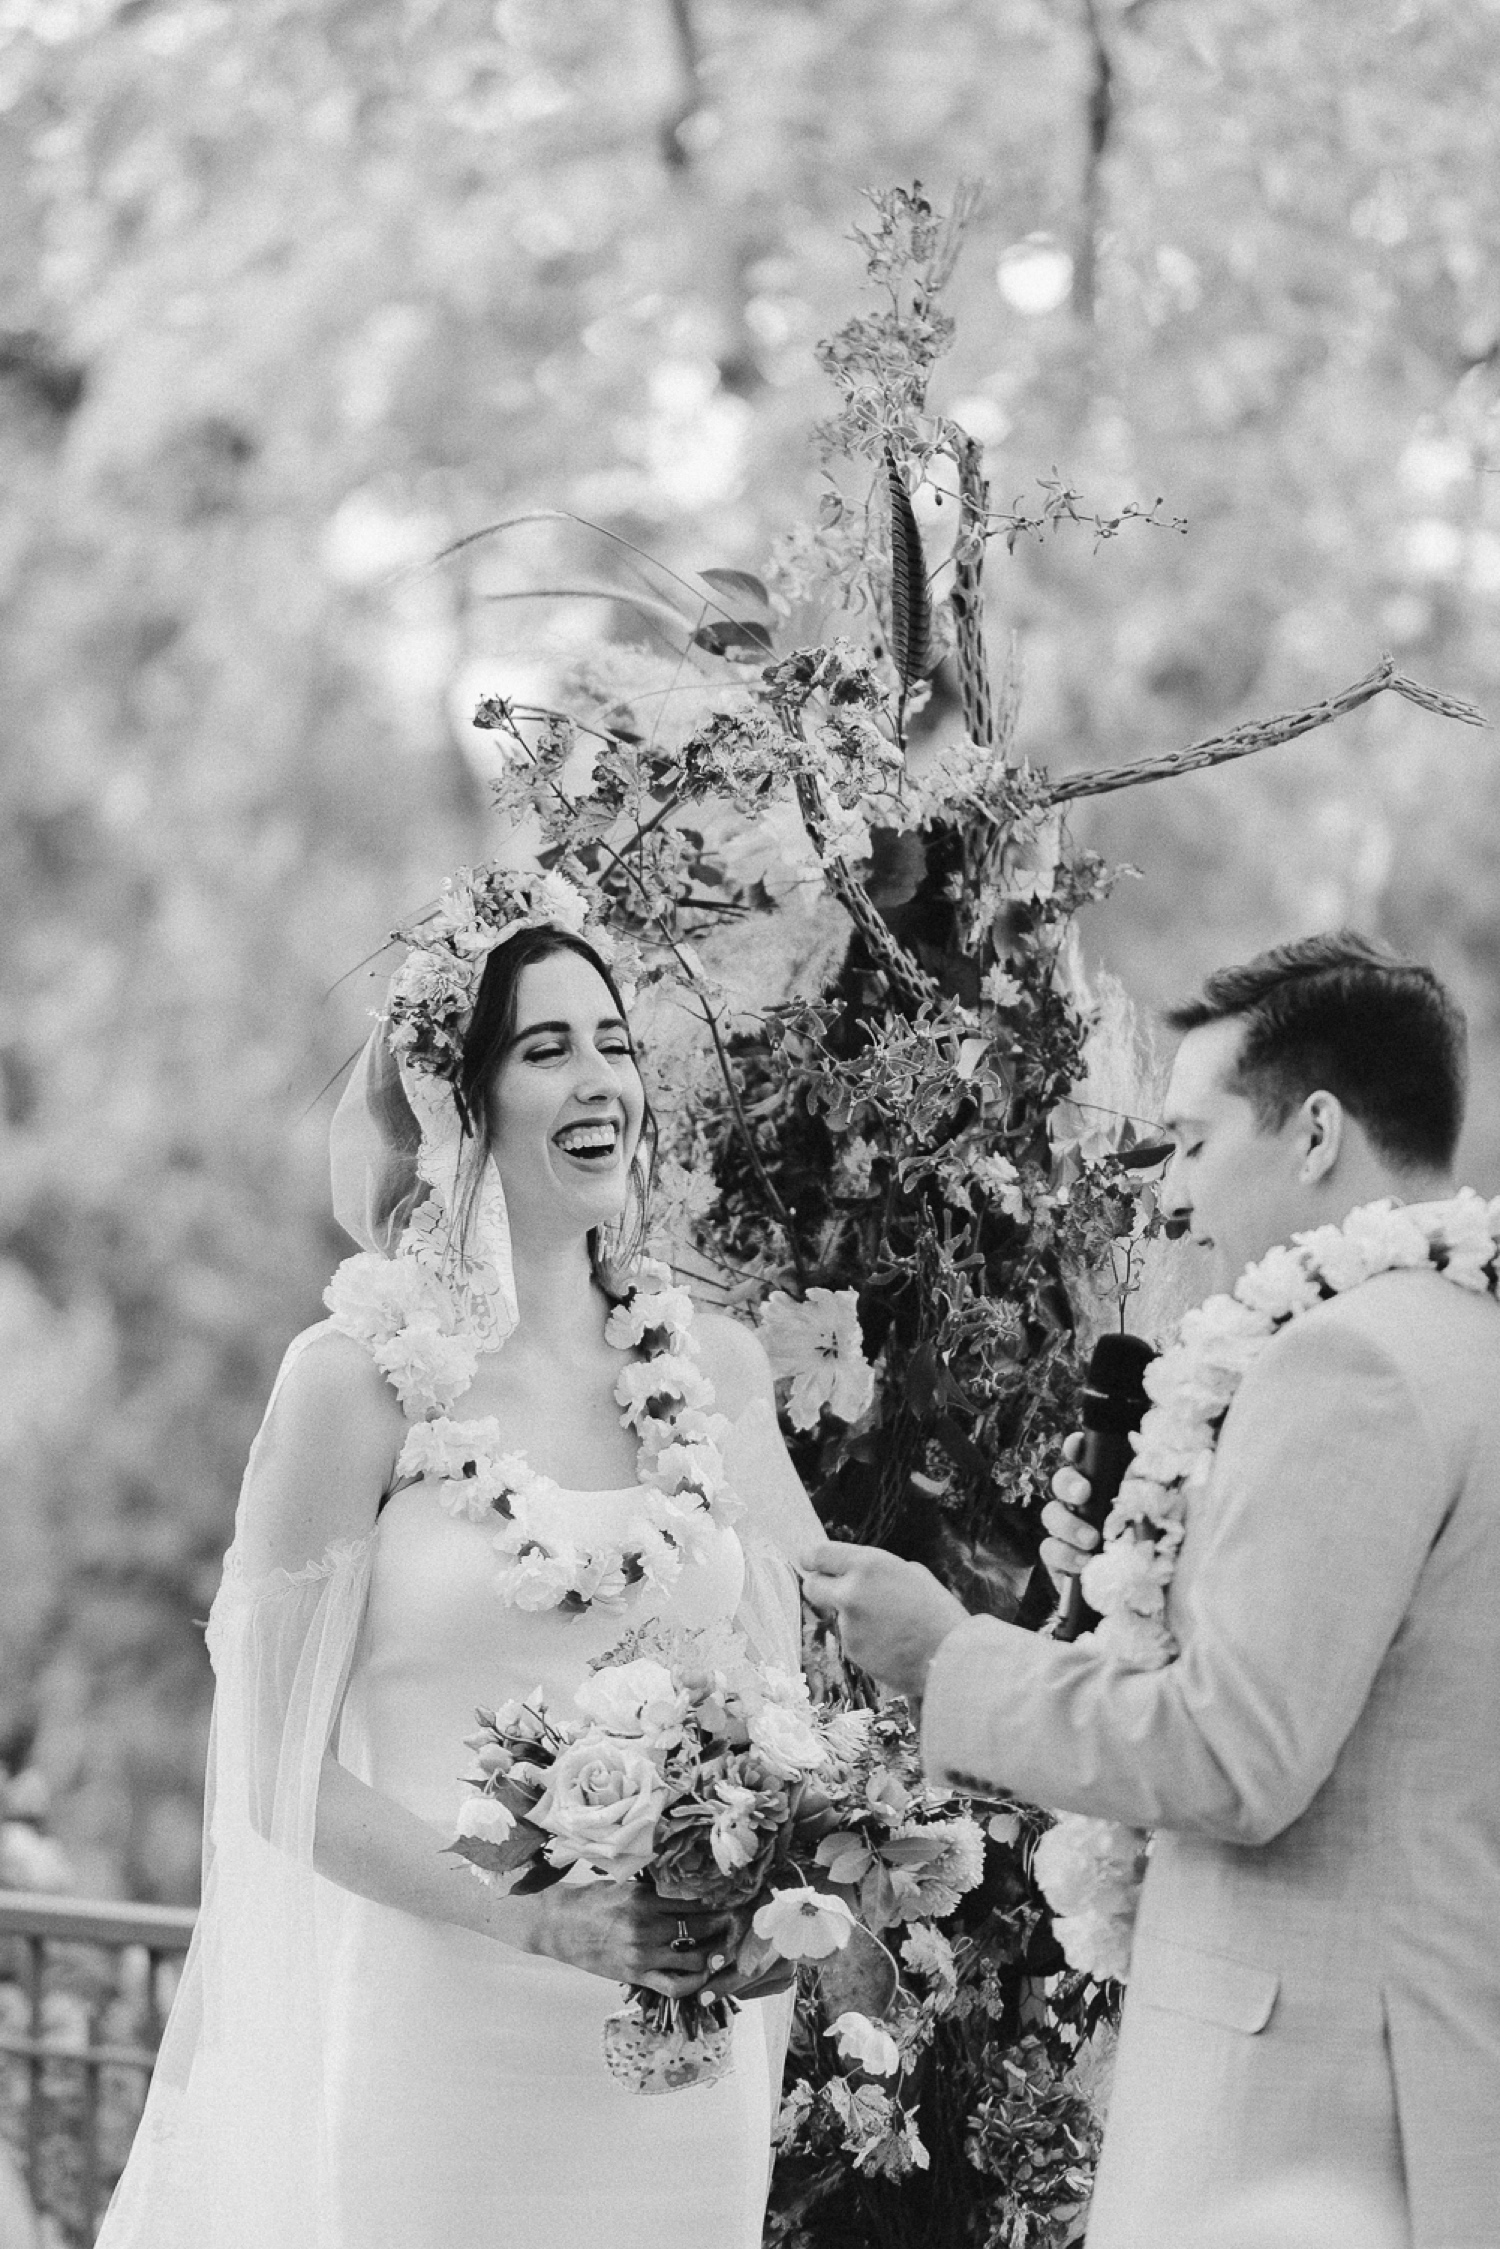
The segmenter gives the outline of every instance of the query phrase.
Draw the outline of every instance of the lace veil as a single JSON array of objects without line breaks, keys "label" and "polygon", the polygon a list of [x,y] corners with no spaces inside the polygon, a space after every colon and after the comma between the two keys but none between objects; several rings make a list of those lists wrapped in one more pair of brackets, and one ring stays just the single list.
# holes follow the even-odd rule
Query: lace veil
[{"label": "lace veil", "polygon": [[[286,1557],[273,1569],[246,1563],[265,1435],[287,1372],[328,1323],[297,1336],[286,1354],[245,1472],[232,1543],[207,1628],[216,1686],[206,1785],[202,1907],[134,2148],[98,2238],[98,2249],[358,2249],[340,2234],[327,2121],[325,2058],[336,2029],[327,2002],[348,1896],[313,1868],[318,1793],[325,1750],[339,1751],[343,1703],[364,1614],[377,1529]],[[497,1171],[488,1165],[459,1254],[443,1232],[447,1212],[461,1207],[463,1146],[448,1085],[398,1062],[380,1024],[365,1049],[331,1128],[334,1201],[341,1223],[368,1254],[441,1256],[485,1347],[501,1343],[517,1321],[508,1224]],[[769,1402],[758,1402],[736,1422],[723,1449],[732,1486],[744,1502],[745,1594],[736,1622],[760,1658],[792,1668],[800,1661],[800,1596],[793,1566],[822,1532],[786,1455]],[[774,2084],[779,2084],[791,2003],[762,2004]]]}]

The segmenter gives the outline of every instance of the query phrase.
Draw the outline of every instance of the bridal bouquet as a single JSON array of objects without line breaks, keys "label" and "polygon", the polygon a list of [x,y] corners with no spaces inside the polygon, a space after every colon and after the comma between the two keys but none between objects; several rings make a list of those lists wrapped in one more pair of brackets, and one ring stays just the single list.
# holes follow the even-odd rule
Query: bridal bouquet
[{"label": "bridal bouquet", "polygon": [[[477,1760],[451,1849],[485,1877],[517,1890],[542,1888],[578,1864],[607,1879],[648,1881],[664,1901],[723,1910],[752,1910],[735,1965],[753,1979],[782,1962],[819,1962],[826,2008],[850,1999],[829,2025],[842,2053],[869,2075],[890,2078],[901,2070],[900,2042],[880,2021],[896,2000],[900,1976],[881,1931],[948,1915],[984,1872],[983,1836],[975,1821],[921,1782],[905,1710],[880,1713],[812,1702],[801,1676],[753,1663],[743,1641],[724,1625],[692,1632],[645,1625],[598,1662],[562,1714],[539,1693],[478,1714],[480,1730],[467,1740]],[[605,2058],[614,2075],[638,2091],[663,2092],[723,2075],[729,2067],[734,2000],[712,1993],[676,2000],[635,1986],[605,2028]]]}]

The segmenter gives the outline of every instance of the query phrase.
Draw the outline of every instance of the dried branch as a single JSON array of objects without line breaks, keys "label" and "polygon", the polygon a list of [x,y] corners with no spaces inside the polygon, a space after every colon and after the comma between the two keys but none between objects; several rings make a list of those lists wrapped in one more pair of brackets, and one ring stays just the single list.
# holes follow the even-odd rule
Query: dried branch
[{"label": "dried branch", "polygon": [[953,559],[954,574],[950,602],[955,628],[956,660],[966,733],[979,746],[994,746],[996,736],[985,634],[982,579],[989,510],[989,487],[983,473],[981,448],[970,435],[952,424],[949,432],[958,474],[959,496],[959,525]]},{"label": "dried branch", "polygon": [[1441,695],[1396,672],[1393,658],[1386,654],[1372,673],[1331,698],[1298,711],[1247,723],[1178,751],[1121,765],[1061,776],[1048,790],[1046,802],[1056,804],[1174,777],[1250,755],[1291,740],[1339,718],[1389,689],[1427,710],[1471,726],[1485,727],[1489,723],[1477,708],[1464,700]]},{"label": "dried branch", "polygon": [[[877,963],[890,980],[893,989],[914,1008],[939,997],[937,985],[884,921],[864,888],[844,861],[824,861],[824,880],[850,917]],[[822,824],[816,790],[806,778],[799,778],[796,785],[799,808],[809,836],[821,858]]]},{"label": "dried branch", "polygon": [[670,935],[667,940],[690,983],[709,1032],[721,1078],[745,1152],[769,1208],[786,1239],[800,1289],[805,1293],[809,1275],[794,1223],[760,1153],[749,1119],[746,1115],[733,1065],[725,1048],[718,1019],[705,992],[690,975]]}]

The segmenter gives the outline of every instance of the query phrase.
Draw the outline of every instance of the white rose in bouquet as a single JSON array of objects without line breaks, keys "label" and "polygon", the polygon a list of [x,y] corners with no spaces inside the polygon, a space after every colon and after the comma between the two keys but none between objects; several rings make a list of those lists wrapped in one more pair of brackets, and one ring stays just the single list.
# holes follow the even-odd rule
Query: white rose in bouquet
[{"label": "white rose in bouquet", "polygon": [[645,1657],[629,1663],[601,1668],[576,1689],[573,1701],[583,1716],[596,1722],[614,1736],[643,1737],[656,1744],[680,1740],[690,1697],[674,1680],[668,1666]]},{"label": "white rose in bouquet", "polygon": [[550,1770],[546,1789],[529,1817],[552,1838],[545,1851],[553,1866],[567,1866],[580,1861],[617,1880],[645,1869],[652,1861],[655,1829],[667,1795],[660,1771],[644,1750],[607,1738],[581,1741],[563,1750]]},{"label": "white rose in bouquet", "polygon": [[804,1773],[820,1769],[829,1763],[829,1752],[818,1735],[809,1716],[770,1699],[749,1720],[750,1741],[765,1765],[783,1779],[796,1779]]},{"label": "white rose in bouquet", "polygon": [[456,1835],[474,1837],[490,1842],[502,1843],[509,1839],[517,1824],[515,1815],[499,1797],[488,1794],[475,1794],[466,1798],[460,1808],[456,1828]]}]

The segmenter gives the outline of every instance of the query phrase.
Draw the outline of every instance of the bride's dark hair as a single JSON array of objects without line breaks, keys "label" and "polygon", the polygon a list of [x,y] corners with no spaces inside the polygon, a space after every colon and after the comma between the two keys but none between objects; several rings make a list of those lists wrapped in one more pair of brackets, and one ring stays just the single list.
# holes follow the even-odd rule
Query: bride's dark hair
[{"label": "bride's dark hair", "polygon": [[[455,1239],[463,1241],[493,1144],[487,1090],[516,1033],[520,974],[527,968],[564,952],[574,952],[595,970],[608,990],[635,1053],[624,1000],[609,966],[586,940],[554,927],[525,928],[488,954],[463,1046],[453,1092],[465,1136],[472,1142],[472,1155],[455,1220]],[[643,1087],[642,1125],[630,1170],[631,1195],[619,1226],[591,1229],[587,1244],[593,1273],[605,1293],[615,1298],[644,1246],[659,1127]]]}]

